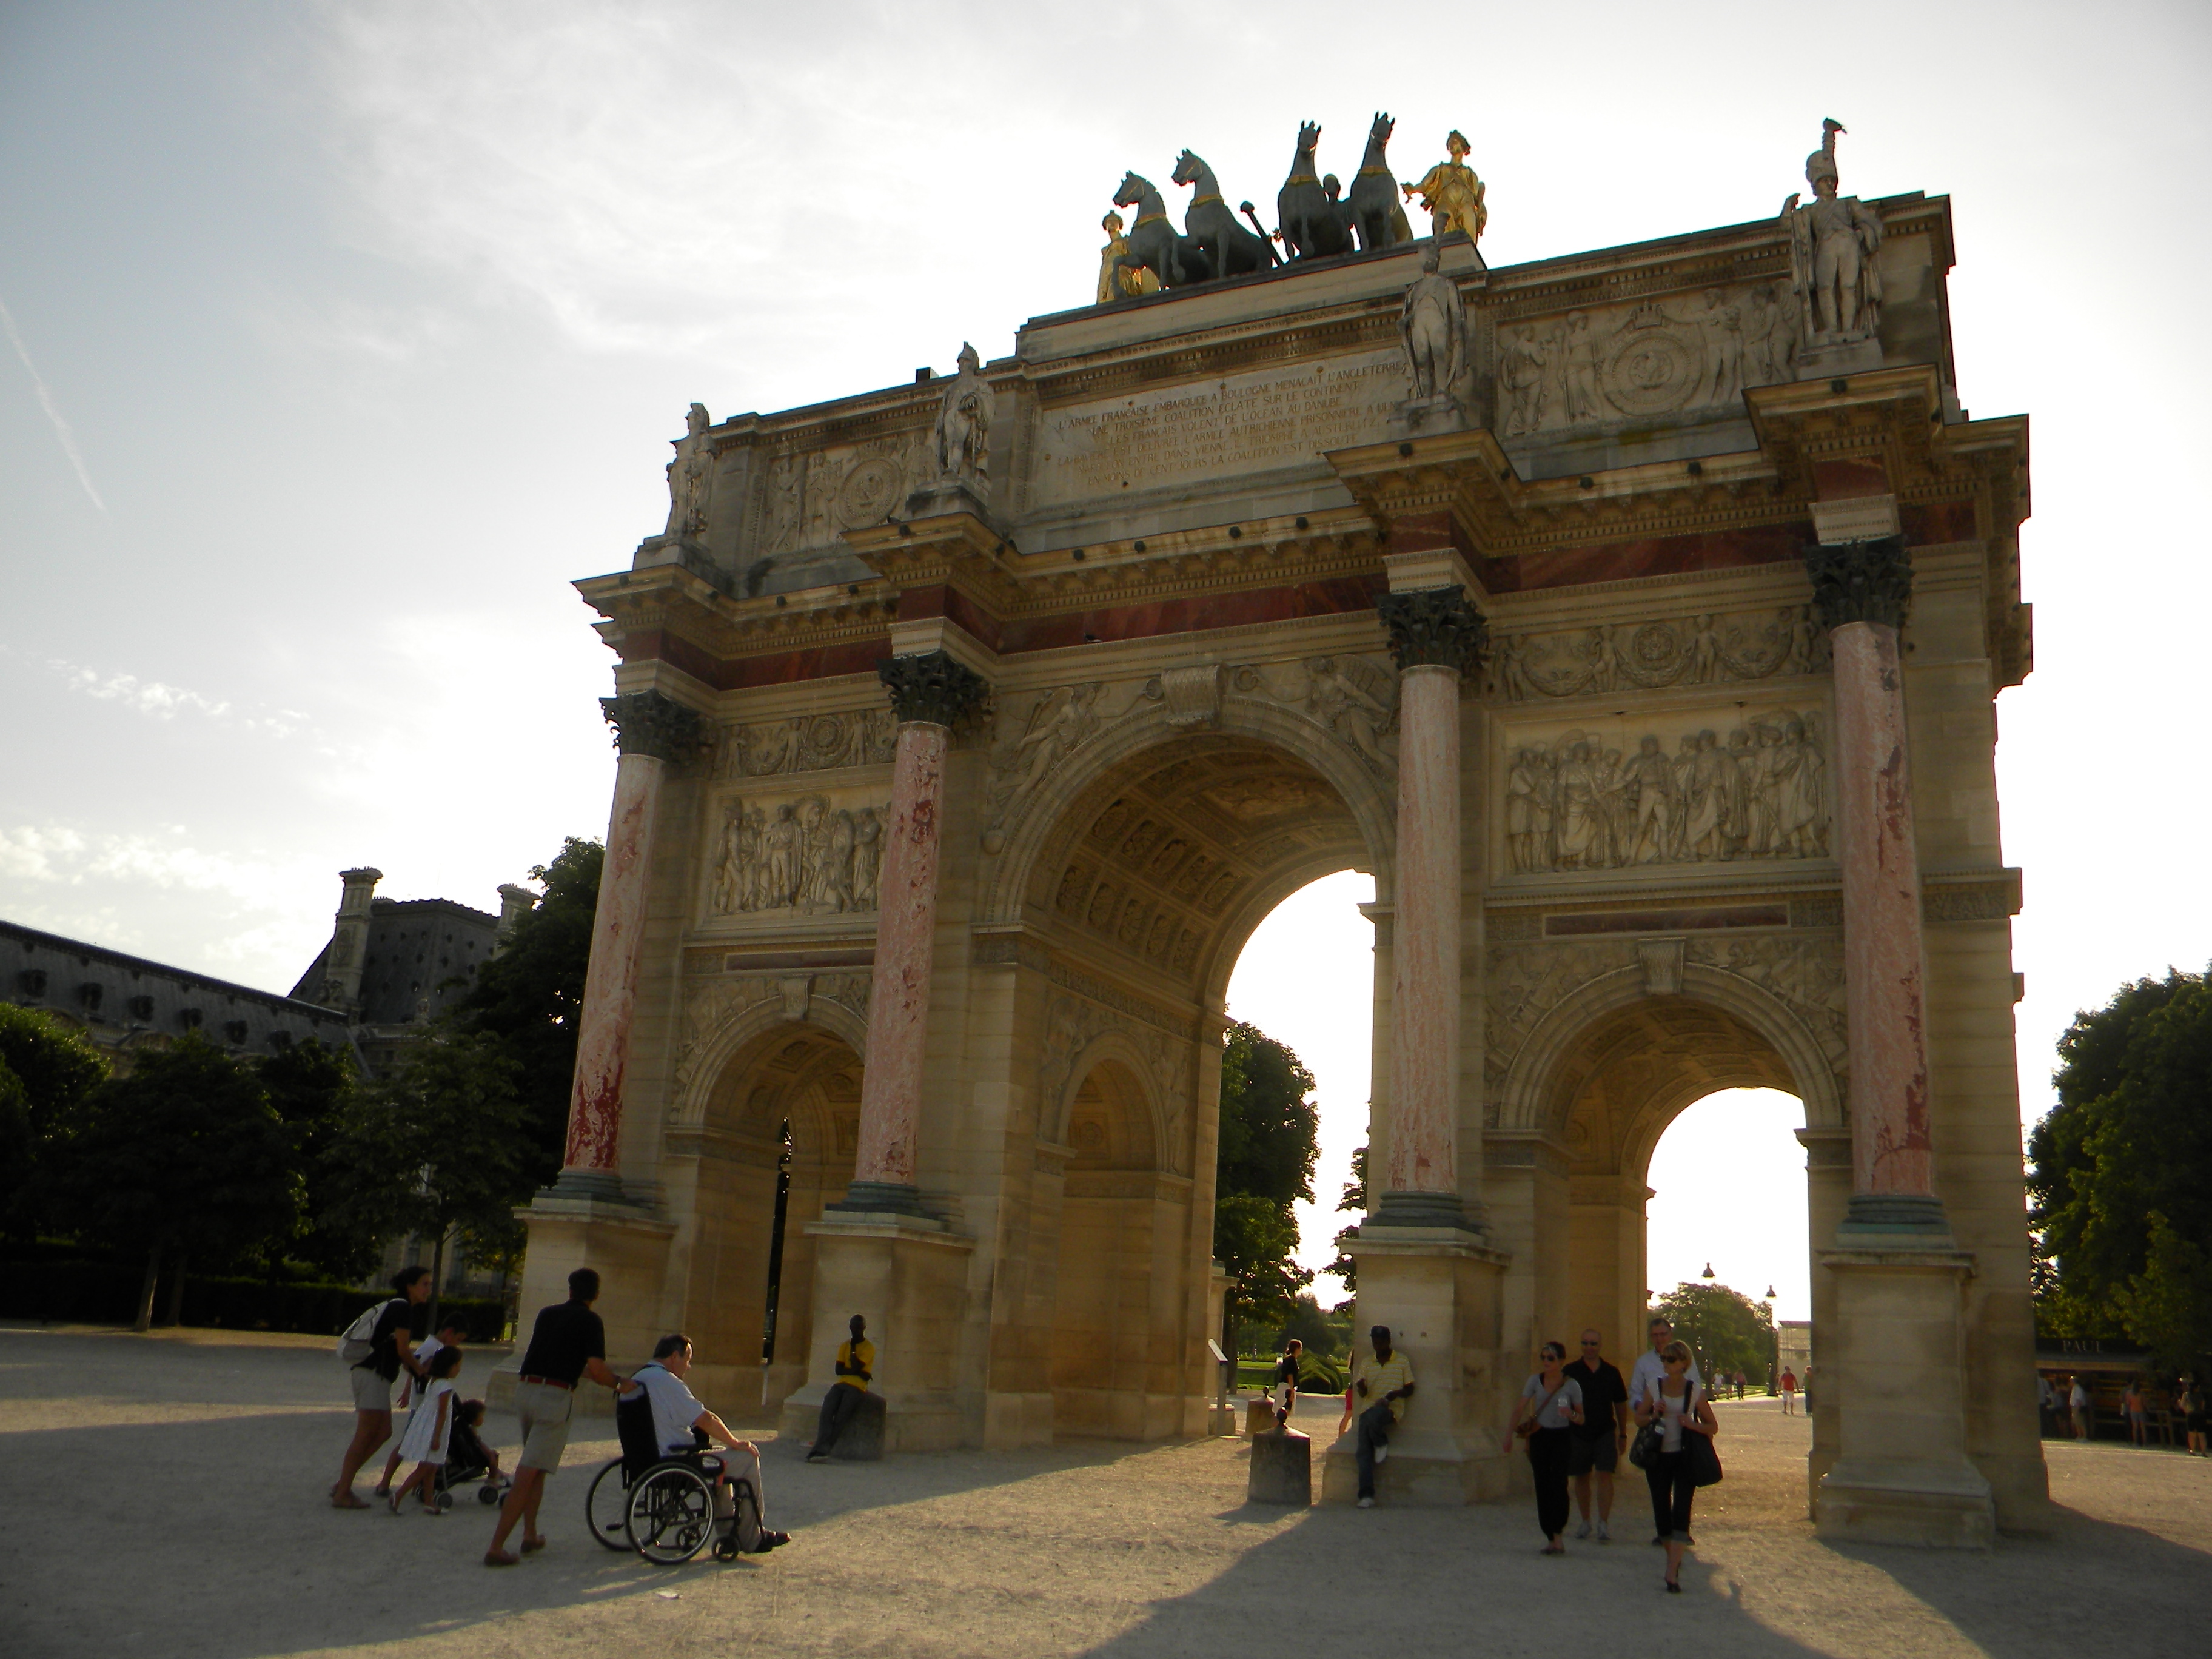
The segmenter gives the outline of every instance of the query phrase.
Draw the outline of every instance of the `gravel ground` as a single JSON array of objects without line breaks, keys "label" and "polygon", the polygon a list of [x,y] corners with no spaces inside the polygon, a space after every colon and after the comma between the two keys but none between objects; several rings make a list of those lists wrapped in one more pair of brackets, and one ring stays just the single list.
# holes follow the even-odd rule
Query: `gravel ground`
[{"label": "gravel ground", "polygon": [[[607,1441],[573,1442],[543,1516],[553,1547],[511,1571],[481,1567],[490,1516],[470,1498],[444,1519],[332,1510],[323,1498],[351,1425],[325,1340],[204,1331],[158,1334],[0,1327],[0,1488],[10,1495],[0,1567],[0,1653],[30,1659],[124,1653],[225,1659],[328,1652],[488,1656],[627,1652],[864,1656],[1195,1656],[1287,1643],[1297,1651],[1513,1655],[1666,1642],[1670,1651],[1730,1656],[2093,1656],[2205,1653],[2212,1642],[2212,1462],[2108,1444],[2047,1444],[2059,1530],[1974,1557],[1822,1545],[1802,1517],[1804,1424],[1762,1401],[1722,1407],[1728,1481],[1701,1495],[1683,1597],[1664,1596],[1641,1485],[1624,1486],[1613,1545],[1571,1544],[1565,1559],[1540,1559],[1532,1503],[1457,1510],[1249,1508],[1241,1443],[1206,1441],[1127,1448],[1092,1442],[1024,1454],[958,1453],[806,1468],[794,1446],[764,1446],[770,1520],[798,1535],[774,1556],[663,1570],[597,1548],[584,1534],[580,1509],[589,1473],[615,1450]],[[1316,1402],[1299,1421],[1321,1441],[1334,1431],[1334,1401]],[[489,1357],[471,1354],[462,1391],[480,1392]],[[513,1423],[492,1419],[493,1443],[512,1445]]]}]

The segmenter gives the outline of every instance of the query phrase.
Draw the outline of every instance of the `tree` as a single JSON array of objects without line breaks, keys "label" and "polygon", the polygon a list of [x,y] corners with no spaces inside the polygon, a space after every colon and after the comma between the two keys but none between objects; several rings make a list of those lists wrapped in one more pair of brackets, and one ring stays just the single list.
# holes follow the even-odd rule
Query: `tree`
[{"label": "tree", "polygon": [[358,1078],[351,1051],[310,1040],[258,1060],[255,1070],[278,1115],[292,1133],[305,1192],[301,1227],[289,1247],[295,1256],[331,1279],[350,1283],[362,1278],[374,1266],[380,1240],[375,1231],[349,1223],[344,1195],[357,1178],[342,1152],[345,1127],[353,1112]]},{"label": "tree", "polygon": [[1741,1370],[1749,1377],[1765,1378],[1775,1352],[1777,1335],[1769,1309],[1726,1285],[1684,1282],[1656,1300],[1653,1312],[1669,1320],[1677,1338],[1690,1344],[1703,1376],[1710,1382]]},{"label": "tree", "polygon": [[2212,979],[2170,970],[2164,981],[2144,979],[2122,988],[2104,1008],[2080,1013],[2058,1043],[2057,1104],[2035,1127],[2029,1140],[2031,1223],[2038,1237],[2038,1321],[2051,1334],[2087,1338],[2124,1335],[2147,1346],[2161,1364],[2193,1367],[2212,1356]]},{"label": "tree", "polygon": [[433,1290],[428,1314],[434,1320],[447,1239],[457,1229],[494,1237],[538,1184],[532,1143],[516,1083],[520,1066],[490,1035],[432,1035],[413,1044],[393,1073],[360,1091],[334,1151],[354,1180],[336,1209],[338,1225],[374,1235],[416,1233],[433,1239]]},{"label": "tree", "polygon": [[1224,1312],[1224,1342],[1232,1336],[1240,1317],[1287,1315],[1293,1297],[1312,1280],[1313,1272],[1293,1263],[1298,1236],[1292,1205],[1312,1198],[1311,1178],[1317,1152],[1318,1107],[1310,1100],[1316,1081],[1290,1048],[1243,1022],[1230,1029],[1223,1065],[1213,1252],[1231,1278]]},{"label": "tree", "polygon": [[507,944],[479,968],[475,982],[447,1015],[454,1030],[494,1036],[518,1067],[514,1082],[528,1146],[530,1189],[551,1182],[561,1171],[582,1000],[605,850],[597,841],[568,837],[551,862],[532,868],[531,877],[544,889],[540,903],[520,919]]},{"label": "tree", "polygon": [[173,1253],[173,1315],[180,1309],[184,1273],[188,1261],[221,1266],[289,1240],[296,1224],[302,1196],[291,1134],[255,1073],[192,1034],[172,1048],[143,1051],[128,1077],[108,1079],[85,1095],[52,1151],[48,1194],[53,1217],[77,1234],[146,1253],[147,1268],[135,1328],[147,1329],[164,1252]]},{"label": "tree", "polygon": [[[1364,1144],[1352,1153],[1349,1179],[1342,1188],[1337,1211],[1364,1216],[1368,1208],[1368,1146]],[[1356,1293],[1356,1263],[1348,1249],[1357,1230],[1356,1224],[1341,1228],[1333,1238],[1337,1253],[1326,1271],[1339,1276],[1348,1292]],[[1348,1315],[1352,1306],[1352,1299],[1338,1305],[1337,1312]]]},{"label": "tree", "polygon": [[38,1199],[45,1183],[45,1164],[53,1143],[87,1094],[110,1074],[109,1062],[81,1033],[41,1012],[0,1003],[0,1235],[18,1242],[28,1241],[36,1232]]}]

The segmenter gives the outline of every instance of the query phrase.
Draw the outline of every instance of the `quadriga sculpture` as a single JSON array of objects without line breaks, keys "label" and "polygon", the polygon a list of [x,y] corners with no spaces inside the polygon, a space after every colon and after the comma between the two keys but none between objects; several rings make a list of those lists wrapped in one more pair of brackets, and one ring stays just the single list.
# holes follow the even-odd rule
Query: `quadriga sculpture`
[{"label": "quadriga sculpture", "polygon": [[1329,257],[1352,252],[1352,242],[1343,207],[1330,196],[1316,171],[1316,151],[1322,129],[1317,123],[1301,123],[1291,170],[1278,197],[1279,232],[1286,256],[1294,258]]},{"label": "quadriga sculpture", "polygon": [[1399,195],[1398,186],[1387,162],[1386,148],[1395,130],[1395,120],[1386,112],[1376,112],[1371,125],[1361,167],[1352,185],[1349,199],[1352,220],[1362,252],[1371,252],[1411,241],[1413,234]]},{"label": "quadriga sculpture", "polygon": [[[1175,183],[1194,186],[1194,196],[1185,217],[1190,240],[1200,245],[1215,274],[1224,276],[1263,271],[1281,263],[1266,234],[1244,230],[1224,201],[1214,173],[1202,159],[1188,149],[1180,153],[1172,177]],[[1253,210],[1249,202],[1241,204],[1249,215]]]},{"label": "quadriga sculpture", "polygon": [[1168,218],[1162,195],[1150,181],[1132,172],[1126,174],[1114,198],[1115,205],[1134,208],[1138,216],[1127,233],[1127,250],[1115,258],[1115,274],[1126,270],[1150,270],[1165,288],[1173,289],[1209,280],[1214,273],[1211,260],[1194,239],[1178,234]]}]

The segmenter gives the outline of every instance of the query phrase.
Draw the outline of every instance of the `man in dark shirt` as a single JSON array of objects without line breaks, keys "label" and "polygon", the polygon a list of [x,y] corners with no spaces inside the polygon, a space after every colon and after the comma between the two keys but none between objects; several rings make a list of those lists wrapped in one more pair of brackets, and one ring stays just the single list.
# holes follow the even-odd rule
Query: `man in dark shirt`
[{"label": "man in dark shirt", "polygon": [[1587,1539],[1592,1534],[1591,1500],[1592,1474],[1595,1474],[1598,1505],[1595,1534],[1600,1540],[1609,1540],[1609,1521],[1614,1491],[1614,1473],[1620,1453],[1626,1449],[1629,1431],[1628,1388],[1620,1370],[1601,1356],[1601,1334],[1594,1328],[1582,1332],[1579,1358],[1565,1365],[1564,1373],[1579,1384],[1583,1403],[1583,1421],[1571,1428],[1569,1465],[1582,1522],[1576,1537]]},{"label": "man in dark shirt", "polygon": [[433,1286],[428,1268],[415,1266],[402,1270],[392,1280],[395,1297],[384,1304],[366,1339],[368,1354],[349,1367],[348,1374],[356,1413],[356,1426],[342,1464],[341,1476],[329,1493],[334,1508],[364,1509],[370,1507],[356,1495],[352,1485],[361,1468],[391,1436],[392,1390],[403,1366],[419,1376],[422,1369],[414,1357],[412,1321],[416,1306],[427,1299]]},{"label": "man in dark shirt", "polygon": [[568,1433],[575,1387],[585,1377],[613,1389],[623,1381],[606,1364],[604,1325],[592,1306],[600,1291],[599,1275],[590,1268],[580,1268],[569,1275],[570,1300],[540,1310],[520,1367],[514,1403],[526,1442],[484,1560],[487,1566],[513,1565],[520,1557],[505,1550],[505,1542],[519,1521],[523,1524],[522,1554],[544,1548],[546,1540],[538,1529],[538,1514],[546,1477],[559,1466]]}]

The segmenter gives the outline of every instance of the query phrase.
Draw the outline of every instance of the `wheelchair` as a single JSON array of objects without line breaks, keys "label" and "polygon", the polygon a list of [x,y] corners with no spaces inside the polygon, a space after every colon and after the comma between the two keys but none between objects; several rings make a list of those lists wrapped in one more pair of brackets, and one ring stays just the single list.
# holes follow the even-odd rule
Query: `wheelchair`
[{"label": "wheelchair", "polygon": [[586,1495],[586,1521],[594,1539],[610,1550],[630,1550],[658,1565],[680,1565],[712,1543],[715,1559],[727,1561],[757,1550],[763,1534],[757,1495],[748,1480],[732,1478],[732,1515],[717,1519],[713,1493],[724,1462],[707,1450],[707,1437],[695,1430],[696,1446],[689,1453],[665,1454],[657,1443],[649,1399],[641,1390],[630,1399],[616,1398],[616,1419],[622,1454],[596,1474]]}]

